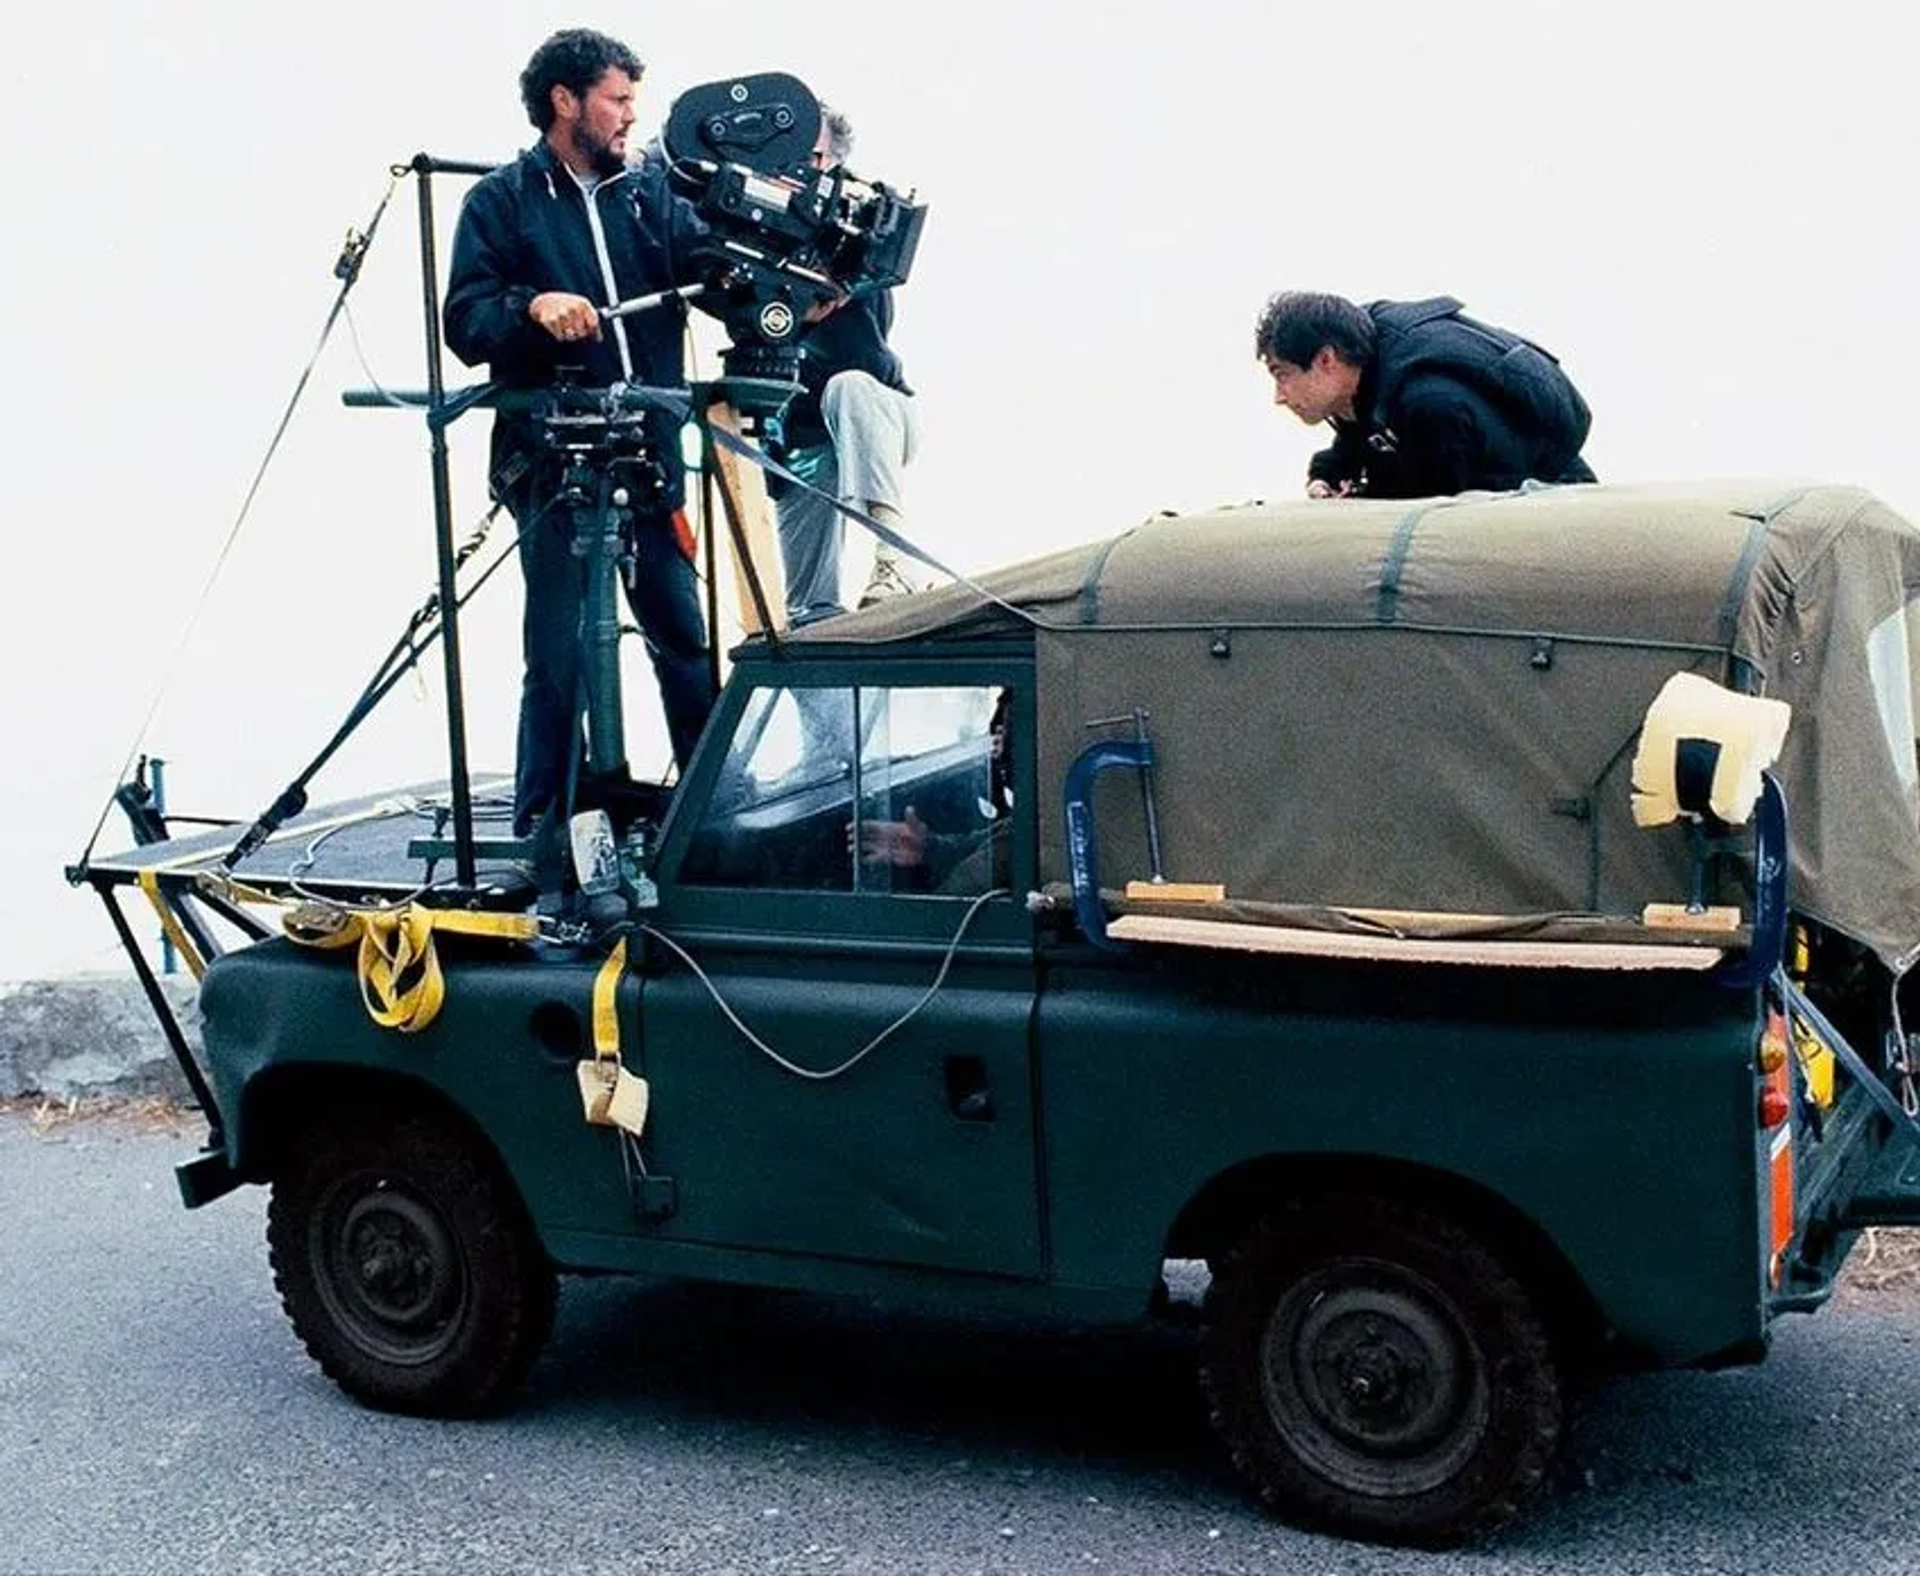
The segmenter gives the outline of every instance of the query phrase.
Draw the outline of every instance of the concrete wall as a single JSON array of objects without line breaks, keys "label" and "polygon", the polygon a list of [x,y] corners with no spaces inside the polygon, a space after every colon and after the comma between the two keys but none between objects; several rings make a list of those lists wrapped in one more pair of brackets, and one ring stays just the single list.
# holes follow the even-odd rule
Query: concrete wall
[{"label": "concrete wall", "polygon": [[[150,1004],[137,981],[130,977],[97,975],[0,987],[0,1099],[39,1094],[60,1100],[101,1094],[166,1095],[188,1103],[189,1093]],[[199,1049],[199,1028],[195,981],[182,977],[162,980],[194,1048]]]}]

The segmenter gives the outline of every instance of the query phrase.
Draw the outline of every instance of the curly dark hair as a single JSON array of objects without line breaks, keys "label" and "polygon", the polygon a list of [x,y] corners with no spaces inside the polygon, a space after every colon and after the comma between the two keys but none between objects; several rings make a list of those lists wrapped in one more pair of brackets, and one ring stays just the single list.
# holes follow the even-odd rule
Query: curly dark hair
[{"label": "curly dark hair", "polygon": [[580,28],[557,31],[537,48],[520,76],[520,94],[533,127],[545,134],[555,119],[551,89],[561,85],[580,98],[610,69],[619,69],[637,81],[643,75],[644,65],[630,47],[598,31]]},{"label": "curly dark hair", "polygon": [[1256,358],[1306,368],[1322,347],[1330,347],[1341,360],[1354,367],[1365,367],[1374,355],[1377,334],[1372,319],[1363,308],[1342,297],[1323,293],[1287,291],[1269,297],[1254,329]]}]

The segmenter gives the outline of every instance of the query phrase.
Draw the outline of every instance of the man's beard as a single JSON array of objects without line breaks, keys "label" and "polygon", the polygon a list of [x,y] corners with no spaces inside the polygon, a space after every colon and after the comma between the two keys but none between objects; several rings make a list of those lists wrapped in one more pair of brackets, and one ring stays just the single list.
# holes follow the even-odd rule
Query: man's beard
[{"label": "man's beard", "polygon": [[583,126],[575,126],[572,131],[572,139],[575,150],[586,157],[591,167],[598,176],[607,177],[621,173],[625,167],[623,159],[612,151],[610,143],[595,136]]}]

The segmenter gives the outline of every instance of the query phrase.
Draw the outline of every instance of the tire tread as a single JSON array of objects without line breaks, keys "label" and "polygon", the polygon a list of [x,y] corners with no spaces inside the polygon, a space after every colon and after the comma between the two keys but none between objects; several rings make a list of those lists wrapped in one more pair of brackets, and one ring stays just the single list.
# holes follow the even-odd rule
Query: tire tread
[{"label": "tire tread", "polygon": [[[293,1159],[272,1182],[266,1236],[274,1285],[297,1336],[317,1365],[344,1393],[375,1409],[418,1415],[453,1417],[481,1415],[499,1409],[519,1386],[550,1332],[557,1304],[557,1277],[540,1246],[518,1192],[494,1159],[444,1121],[430,1116],[408,1116],[348,1132],[329,1127],[311,1129]],[[447,1357],[415,1370],[397,1368],[366,1352],[330,1317],[311,1283],[306,1239],[319,1188],[329,1175],[367,1165],[393,1170],[432,1195],[459,1238],[471,1231],[469,1268],[476,1304],[467,1330]]]},{"label": "tire tread", "polygon": [[[1256,1221],[1217,1266],[1202,1312],[1200,1384],[1210,1424],[1226,1445],[1229,1459],[1266,1507],[1308,1527],[1377,1542],[1434,1549],[1481,1541],[1516,1516],[1546,1479],[1561,1440],[1565,1401],[1553,1343],[1522,1282],[1487,1244],[1449,1216],[1413,1201],[1383,1194],[1296,1199]],[[1266,1420],[1244,1347],[1253,1311],[1245,1299],[1282,1284],[1287,1273],[1338,1250],[1382,1241],[1422,1244],[1424,1252],[1456,1267],[1451,1289],[1498,1318],[1508,1343],[1488,1356],[1491,1383],[1517,1407],[1504,1448],[1509,1463],[1486,1492],[1448,1499],[1443,1488],[1406,1500],[1370,1500],[1319,1477],[1290,1453]]]}]

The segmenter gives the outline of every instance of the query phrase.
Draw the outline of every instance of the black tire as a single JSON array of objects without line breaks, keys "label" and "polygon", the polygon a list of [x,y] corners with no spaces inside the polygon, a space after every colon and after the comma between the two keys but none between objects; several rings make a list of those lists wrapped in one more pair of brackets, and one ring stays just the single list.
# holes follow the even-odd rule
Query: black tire
[{"label": "black tire", "polygon": [[556,1273],[538,1244],[518,1193],[492,1158],[442,1122],[418,1116],[362,1128],[315,1130],[273,1182],[267,1232],[275,1283],[294,1329],[324,1372],[347,1394],[374,1408],[418,1415],[469,1416],[497,1409],[517,1387],[549,1334],[557,1295]]},{"label": "black tire", "polygon": [[1200,1377],[1212,1420],[1238,1468],[1270,1507],[1299,1524],[1378,1542],[1441,1548],[1476,1540],[1512,1518],[1546,1474],[1559,1443],[1564,1411],[1562,1388],[1547,1330],[1526,1291],[1494,1251],[1441,1213],[1385,1197],[1306,1201],[1259,1222],[1217,1270],[1207,1303]]}]

